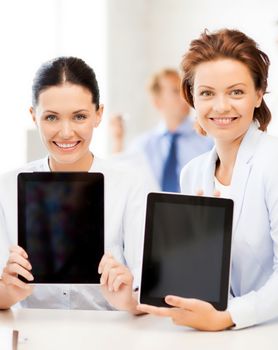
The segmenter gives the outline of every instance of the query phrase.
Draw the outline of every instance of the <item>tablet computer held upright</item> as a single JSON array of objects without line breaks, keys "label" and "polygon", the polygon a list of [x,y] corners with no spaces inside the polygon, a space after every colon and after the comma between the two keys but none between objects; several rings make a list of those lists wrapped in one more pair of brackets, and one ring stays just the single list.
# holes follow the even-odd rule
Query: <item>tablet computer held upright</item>
[{"label": "tablet computer held upright", "polygon": [[60,172],[36,172],[32,173],[19,173],[18,178],[18,244],[25,249],[32,266],[32,273],[34,277],[33,283],[80,283],[84,284],[91,283],[99,283],[98,265],[104,252],[104,178],[102,173]]},{"label": "tablet computer held upright", "polygon": [[210,302],[217,310],[226,310],[229,288],[230,262],[232,231],[233,201],[229,199],[210,197],[189,196],[180,194],[156,193],[148,194],[143,260],[140,293],[140,303],[160,306],[170,306],[163,301],[167,295],[176,295],[182,297],[195,298]]}]

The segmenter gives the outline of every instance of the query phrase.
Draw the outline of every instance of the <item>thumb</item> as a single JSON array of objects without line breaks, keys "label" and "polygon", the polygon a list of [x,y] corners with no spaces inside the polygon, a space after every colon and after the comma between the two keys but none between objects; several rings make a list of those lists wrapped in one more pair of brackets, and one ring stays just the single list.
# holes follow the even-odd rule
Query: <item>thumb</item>
[{"label": "thumb", "polygon": [[172,306],[180,308],[185,308],[186,303],[186,299],[181,297],[169,295],[165,298],[166,303]]},{"label": "thumb", "polygon": [[221,197],[221,192],[218,190],[214,190],[213,195],[215,197]]},{"label": "thumb", "polygon": [[168,295],[165,299],[166,303],[172,306],[184,309],[193,311],[196,307],[196,299],[184,298],[176,296]]},{"label": "thumb", "polygon": [[198,189],[197,191],[196,189],[196,196],[203,196],[204,195],[204,191],[202,189]]}]

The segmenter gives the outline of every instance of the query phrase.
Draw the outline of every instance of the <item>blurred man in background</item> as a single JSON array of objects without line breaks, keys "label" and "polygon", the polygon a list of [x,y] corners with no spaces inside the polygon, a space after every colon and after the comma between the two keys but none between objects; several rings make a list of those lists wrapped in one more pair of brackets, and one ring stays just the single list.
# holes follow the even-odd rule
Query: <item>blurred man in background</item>
[{"label": "blurred man in background", "polygon": [[[153,104],[159,112],[161,119],[160,123],[154,128],[137,137],[129,148],[129,153],[143,152],[148,162],[154,176],[161,190],[169,192],[179,192],[179,175],[182,168],[185,164],[193,158],[211,149],[213,144],[212,140],[207,137],[197,134],[194,128],[194,121],[190,113],[190,107],[181,96],[180,91],[181,79],[179,73],[173,69],[163,69],[152,76],[149,85],[149,90]],[[118,119],[118,128],[124,128],[123,119]],[[120,135],[123,137],[124,133]]]}]

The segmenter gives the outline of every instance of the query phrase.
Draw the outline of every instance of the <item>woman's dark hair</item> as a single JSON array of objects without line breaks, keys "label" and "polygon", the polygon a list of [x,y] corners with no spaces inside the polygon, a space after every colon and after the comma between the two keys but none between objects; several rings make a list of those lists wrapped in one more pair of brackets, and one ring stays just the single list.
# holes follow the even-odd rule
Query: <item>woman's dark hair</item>
[{"label": "woman's dark hair", "polygon": [[33,81],[32,92],[32,102],[34,107],[37,105],[39,96],[41,92],[50,87],[57,86],[61,85],[68,82],[69,83],[82,86],[90,91],[92,95],[92,102],[96,105],[96,109],[99,110],[99,89],[95,74],[92,68],[85,63],[82,59],[74,57],[59,57],[45,63],[40,67],[35,76]]},{"label": "woman's dark hair", "polygon": [[[210,33],[206,30],[201,34],[200,38],[192,41],[188,51],[184,56],[181,65],[183,73],[182,84],[182,92],[185,99],[193,108],[194,106],[192,92],[193,88],[195,69],[198,65],[204,62],[213,61],[223,58],[233,59],[241,62],[247,66],[250,72],[254,82],[256,90],[261,90],[265,95],[267,87],[268,70],[270,63],[268,56],[262,51],[259,48],[255,41],[247,36],[243,33],[237,30],[222,29],[214,33]],[[271,113],[263,98],[260,107],[255,108],[253,119],[258,121],[262,131],[266,130],[271,118]]]}]

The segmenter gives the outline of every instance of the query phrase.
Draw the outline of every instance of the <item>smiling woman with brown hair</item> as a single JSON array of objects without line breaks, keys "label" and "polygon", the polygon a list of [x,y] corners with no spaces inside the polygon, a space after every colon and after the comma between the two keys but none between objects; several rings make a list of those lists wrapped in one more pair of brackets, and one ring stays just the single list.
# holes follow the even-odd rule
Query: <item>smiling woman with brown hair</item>
[{"label": "smiling woman with brown hair", "polygon": [[[138,311],[172,318],[174,323],[195,328],[200,330],[215,331],[231,328],[242,328],[265,322],[278,316],[278,167],[277,163],[278,139],[267,135],[266,130],[271,118],[271,114],[264,101],[263,97],[266,91],[269,62],[267,55],[260,50],[255,42],[243,33],[236,30],[225,29],[211,34],[206,31],[198,39],[193,40],[182,61],[183,73],[183,92],[187,102],[195,108],[199,127],[215,140],[215,147],[210,151],[194,159],[185,166],[181,173],[181,188],[183,193],[193,195],[202,193],[212,197],[216,191],[222,196],[233,199],[234,207],[232,260],[230,298],[227,310],[218,312],[210,303],[201,300],[171,295],[165,296],[165,301],[170,307],[158,307],[142,304],[137,306]],[[126,298],[130,303],[132,312],[132,295],[127,293]]]},{"label": "smiling woman with brown hair", "polygon": [[230,301],[226,311],[218,311],[207,302],[173,296],[166,296],[166,302],[175,308],[163,309],[143,305],[138,308],[142,311],[171,317],[175,323],[204,330],[220,330],[232,327],[241,328],[264,322],[278,316],[278,168],[277,164],[278,140],[266,134],[266,130],[271,118],[270,112],[263,98],[266,91],[269,60],[266,54],[260,50],[255,42],[243,33],[236,30],[225,29],[211,34],[206,31],[197,39],[192,41],[189,50],[182,60],[183,78],[182,86],[185,99],[195,108],[198,123],[202,131],[214,139],[216,145],[212,151],[194,159],[181,172],[181,188],[183,193],[194,194],[201,190],[205,195],[212,196],[216,190],[223,196],[234,200],[233,238]]}]

